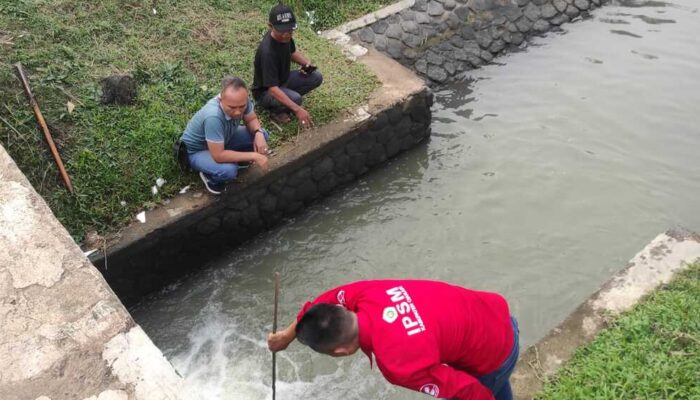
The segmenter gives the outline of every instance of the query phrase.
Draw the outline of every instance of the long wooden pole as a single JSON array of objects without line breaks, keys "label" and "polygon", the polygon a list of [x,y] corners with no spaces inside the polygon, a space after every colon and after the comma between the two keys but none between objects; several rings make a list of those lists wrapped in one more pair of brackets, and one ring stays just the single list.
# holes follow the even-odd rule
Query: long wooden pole
[{"label": "long wooden pole", "polygon": [[70,179],[60,156],[39,106],[31,91],[28,80],[25,74],[21,63],[17,63],[15,66],[18,77],[23,85],[25,93],[33,110],[38,123],[44,135],[45,140],[48,145],[66,187],[71,194],[73,194],[74,190]]},{"label": "long wooden pole", "polygon": [[[274,276],[274,307],[273,326],[272,330],[273,334],[277,332],[277,324],[279,293],[279,273],[275,271]],[[276,352],[272,352],[272,400],[276,400]]]}]

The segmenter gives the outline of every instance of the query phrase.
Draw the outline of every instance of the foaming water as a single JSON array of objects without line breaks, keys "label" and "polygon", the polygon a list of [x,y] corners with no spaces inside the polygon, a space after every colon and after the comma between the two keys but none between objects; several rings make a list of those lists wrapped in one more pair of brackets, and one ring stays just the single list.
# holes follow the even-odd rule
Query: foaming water
[{"label": "foaming water", "polygon": [[[445,280],[470,287],[504,293],[520,323],[523,345],[531,344],[551,329],[659,232],[676,227],[700,230],[700,57],[700,6],[690,0],[662,1],[627,0],[595,11],[592,19],[564,26],[566,31],[535,40],[526,51],[503,56],[498,63],[469,73],[469,80],[437,91],[431,143],[412,151],[306,211],[295,220],[260,237],[192,277],[144,301],[132,313],[189,383],[192,398],[257,400],[271,398],[270,355],[265,346],[266,333],[271,329],[272,271],[282,272],[281,325],[290,322],[302,303],[325,289],[357,279],[424,278]],[[295,343],[278,357],[277,399],[419,399],[424,397],[388,385],[362,354],[345,359],[324,358]]]}]

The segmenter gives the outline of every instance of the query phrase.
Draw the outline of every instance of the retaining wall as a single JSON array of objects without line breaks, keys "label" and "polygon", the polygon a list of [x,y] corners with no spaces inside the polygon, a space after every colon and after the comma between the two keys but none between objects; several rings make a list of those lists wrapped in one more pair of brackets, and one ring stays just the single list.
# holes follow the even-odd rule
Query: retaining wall
[{"label": "retaining wall", "polygon": [[166,400],[179,398],[181,382],[176,372],[124,308],[100,274],[89,262],[41,197],[37,194],[1,145],[0,148],[0,259],[0,400],[57,400],[61,399],[112,400]]},{"label": "retaining wall", "polygon": [[464,72],[490,62],[495,56],[523,45],[528,36],[542,34],[585,14],[591,9],[599,6],[607,0],[406,0],[337,28],[341,32],[349,35],[363,45],[370,45],[435,82],[441,83],[460,76]]},{"label": "retaining wall", "polygon": [[376,73],[382,85],[371,97],[367,105],[351,115],[300,135],[296,142],[283,145],[276,157],[272,158],[270,172],[263,176],[248,176],[230,187],[223,195],[215,198],[208,195],[188,194],[175,199],[169,205],[146,214],[147,225],[135,224],[126,231],[121,241],[109,249],[106,258],[96,258],[94,262],[123,302],[128,305],[137,301],[145,294],[161,288],[166,284],[200,267],[208,260],[239,245],[257,234],[278,224],[338,187],[354,180],[400,153],[424,141],[430,134],[432,93],[415,74],[375,50],[359,59]]}]

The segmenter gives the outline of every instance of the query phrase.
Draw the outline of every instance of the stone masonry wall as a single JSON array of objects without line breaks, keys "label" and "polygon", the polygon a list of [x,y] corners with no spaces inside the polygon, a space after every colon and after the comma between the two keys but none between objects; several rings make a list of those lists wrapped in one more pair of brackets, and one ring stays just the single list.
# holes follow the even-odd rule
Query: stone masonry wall
[{"label": "stone masonry wall", "polygon": [[607,0],[416,0],[412,6],[350,33],[352,38],[365,45],[371,45],[438,84],[458,77],[466,71],[488,63],[496,56],[506,51],[523,45],[528,36],[544,33],[583,15]]},{"label": "stone masonry wall", "polygon": [[308,205],[339,186],[352,181],[389,159],[425,140],[430,134],[432,92],[424,87],[420,91],[377,113],[355,128],[319,149],[256,180],[249,186],[238,185],[240,190],[224,194],[212,204],[146,236],[128,247],[110,253],[106,265],[103,259],[94,261],[117,295],[128,305],[139,300],[143,295],[161,288],[168,283],[198,268],[208,259],[232,249],[259,233],[276,225],[284,219],[294,215]]},{"label": "stone masonry wall", "polygon": [[0,400],[59,400],[63,399],[108,400],[167,400],[180,398],[181,380],[172,367],[128,313],[99,273],[89,262],[41,197],[37,194],[1,145],[0,148]]}]

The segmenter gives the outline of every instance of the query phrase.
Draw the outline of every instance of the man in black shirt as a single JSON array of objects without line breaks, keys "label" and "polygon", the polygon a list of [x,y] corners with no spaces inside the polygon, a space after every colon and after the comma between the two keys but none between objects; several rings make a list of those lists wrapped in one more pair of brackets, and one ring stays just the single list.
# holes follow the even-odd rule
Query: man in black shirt
[{"label": "man in black shirt", "polygon": [[[280,4],[272,8],[269,17],[269,26],[270,30],[266,33],[257,50],[254,63],[254,80],[252,88],[253,95],[257,103],[271,112],[273,120],[283,123],[290,122],[289,112],[293,112],[304,128],[312,125],[311,117],[307,110],[302,107],[302,97],[322,84],[323,77],[301,52],[297,50],[293,38],[293,32],[297,27],[295,17],[291,8],[285,5]],[[300,71],[290,71],[292,61],[301,66]]]}]

